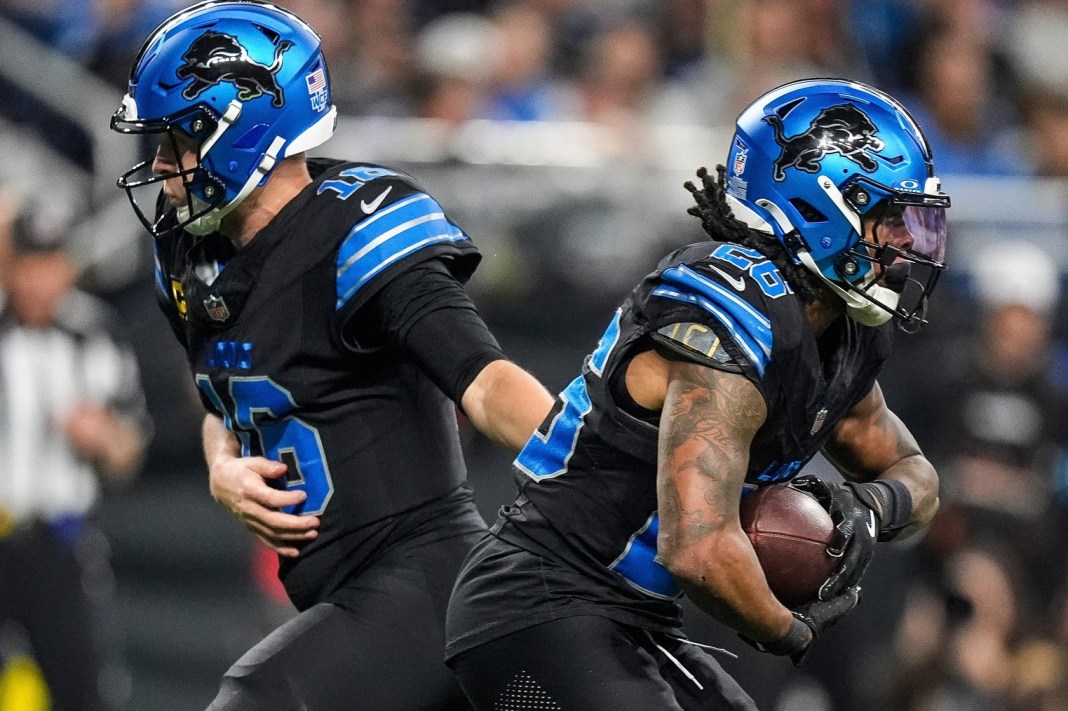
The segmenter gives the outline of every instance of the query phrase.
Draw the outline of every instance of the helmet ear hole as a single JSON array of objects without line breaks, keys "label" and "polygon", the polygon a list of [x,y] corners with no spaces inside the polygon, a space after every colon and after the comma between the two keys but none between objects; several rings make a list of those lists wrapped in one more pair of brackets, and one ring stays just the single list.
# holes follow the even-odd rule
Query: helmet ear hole
[{"label": "helmet ear hole", "polygon": [[265,133],[269,130],[270,126],[265,123],[260,123],[255,125],[233,143],[234,148],[240,150],[250,149],[254,147],[258,144]]},{"label": "helmet ear hole", "polygon": [[790,203],[798,212],[807,223],[815,223],[826,222],[828,218],[820,211],[803,199],[794,197],[789,200]]}]

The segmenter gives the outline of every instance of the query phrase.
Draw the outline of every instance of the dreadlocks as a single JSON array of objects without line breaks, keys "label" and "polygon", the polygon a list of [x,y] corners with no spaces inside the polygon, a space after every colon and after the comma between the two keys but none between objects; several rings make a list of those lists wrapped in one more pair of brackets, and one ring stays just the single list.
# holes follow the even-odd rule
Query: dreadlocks
[{"label": "dreadlocks", "polygon": [[693,195],[697,204],[687,209],[687,213],[699,218],[706,233],[715,240],[734,243],[756,250],[769,259],[786,279],[802,302],[807,303],[830,297],[829,291],[816,276],[801,265],[794,263],[782,245],[773,237],[754,230],[733,216],[725,199],[725,167],[719,164],[716,168],[717,177],[712,177],[704,166],[696,172],[704,189],[698,189],[691,180],[683,184]]}]

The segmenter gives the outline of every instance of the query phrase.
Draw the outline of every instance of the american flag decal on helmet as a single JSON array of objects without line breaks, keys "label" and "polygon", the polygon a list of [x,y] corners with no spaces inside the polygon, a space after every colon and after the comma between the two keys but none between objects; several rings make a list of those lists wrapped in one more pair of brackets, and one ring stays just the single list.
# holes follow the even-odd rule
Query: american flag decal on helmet
[{"label": "american flag decal on helmet", "polygon": [[324,91],[326,88],[326,79],[324,69],[320,67],[306,77],[309,94],[315,94]]}]

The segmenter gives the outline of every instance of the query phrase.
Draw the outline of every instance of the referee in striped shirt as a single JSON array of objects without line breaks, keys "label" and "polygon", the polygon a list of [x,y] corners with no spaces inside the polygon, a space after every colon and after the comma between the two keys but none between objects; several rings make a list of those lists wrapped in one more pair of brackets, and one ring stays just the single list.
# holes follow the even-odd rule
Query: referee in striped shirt
[{"label": "referee in striped shirt", "polygon": [[0,630],[14,624],[27,638],[50,691],[53,711],[110,709],[101,691],[110,659],[94,619],[103,600],[93,599],[92,592],[102,590],[89,576],[108,573],[107,548],[91,524],[91,515],[104,487],[128,482],[139,469],[150,430],[135,356],[109,333],[107,309],[102,302],[75,289],[76,269],[65,247],[69,223],[38,205],[25,205],[11,225],[0,320]]}]

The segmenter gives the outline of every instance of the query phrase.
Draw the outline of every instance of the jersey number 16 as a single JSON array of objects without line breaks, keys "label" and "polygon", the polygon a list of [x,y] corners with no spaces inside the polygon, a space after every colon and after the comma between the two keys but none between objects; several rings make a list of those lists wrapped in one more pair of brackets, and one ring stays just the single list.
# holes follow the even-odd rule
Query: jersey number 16
[{"label": "jersey number 16", "polygon": [[229,382],[229,403],[225,405],[208,376],[199,373],[196,378],[197,385],[223,416],[225,426],[239,438],[243,456],[259,455],[287,464],[287,472],[282,483],[286,489],[298,489],[306,492],[307,498],[303,503],[282,508],[283,512],[317,516],[323,512],[333,492],[333,485],[320,436],[317,430],[300,419],[290,414],[297,406],[288,390],[266,377],[230,377]]}]

